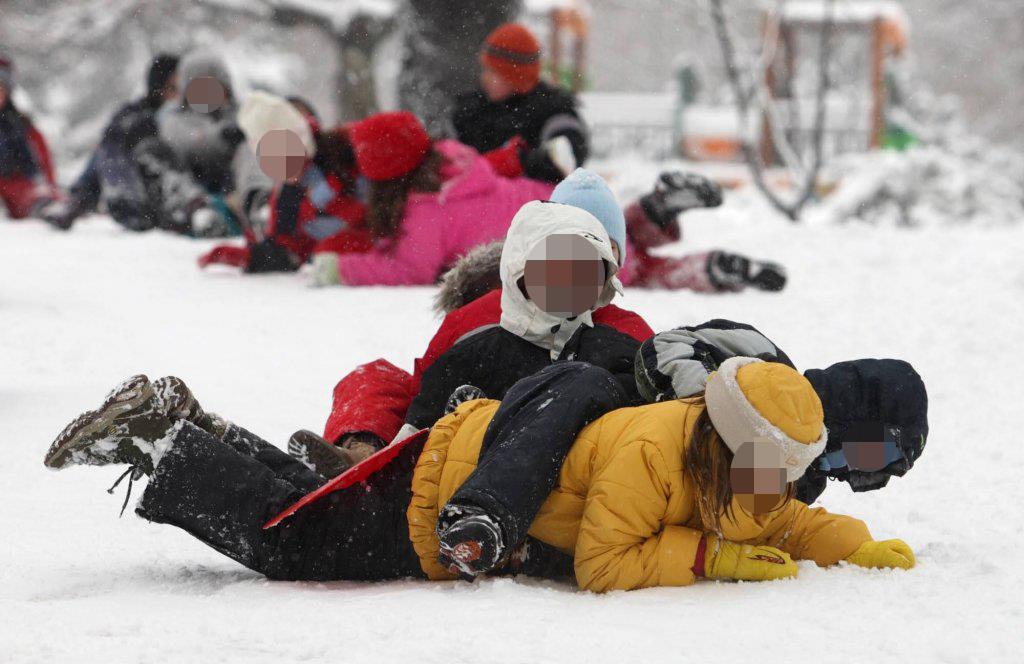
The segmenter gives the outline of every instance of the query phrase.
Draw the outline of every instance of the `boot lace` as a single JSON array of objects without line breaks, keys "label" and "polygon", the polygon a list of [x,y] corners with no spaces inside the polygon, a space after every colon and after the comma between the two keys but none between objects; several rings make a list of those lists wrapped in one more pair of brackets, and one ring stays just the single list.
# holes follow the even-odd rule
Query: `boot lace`
[{"label": "boot lace", "polygon": [[114,491],[122,482],[125,478],[130,476],[127,487],[127,491],[119,514],[119,518],[123,517],[124,512],[130,499],[133,484],[144,475],[143,468],[139,465],[132,465],[125,472],[121,474],[109,489],[107,489],[107,493],[113,495]]}]

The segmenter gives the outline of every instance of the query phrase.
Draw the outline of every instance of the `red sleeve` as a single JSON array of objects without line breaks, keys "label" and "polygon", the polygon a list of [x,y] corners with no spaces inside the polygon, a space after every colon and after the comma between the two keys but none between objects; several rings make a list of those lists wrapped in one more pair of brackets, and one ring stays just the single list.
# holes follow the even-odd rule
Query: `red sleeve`
[{"label": "red sleeve", "polygon": [[26,120],[27,132],[27,138],[38,161],[47,181],[52,187],[56,188],[56,182],[51,155],[46,142],[42,134],[38,131],[34,125]]},{"label": "red sleeve", "polygon": [[423,373],[445,352],[449,349],[463,336],[473,330],[486,325],[497,324],[500,318],[500,303],[501,289],[495,289],[446,315],[423,355],[414,362],[414,374],[412,378],[413,393],[418,394]]},{"label": "red sleeve", "polygon": [[325,426],[324,438],[333,443],[346,434],[360,432],[370,432],[389,442],[395,437],[404,422],[405,414],[415,393],[411,388],[411,376],[405,371],[382,359],[360,366],[340,380],[334,389],[332,411]]},{"label": "red sleeve", "polygon": [[594,322],[611,327],[640,341],[645,341],[654,335],[653,331],[644,319],[634,312],[620,308],[612,303],[595,311],[593,315]]}]

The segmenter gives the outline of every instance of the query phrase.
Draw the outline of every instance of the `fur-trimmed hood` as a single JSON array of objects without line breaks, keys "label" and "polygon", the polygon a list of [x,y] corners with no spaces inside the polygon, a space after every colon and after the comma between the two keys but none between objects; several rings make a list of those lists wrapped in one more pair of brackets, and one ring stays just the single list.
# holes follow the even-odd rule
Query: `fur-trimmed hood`
[{"label": "fur-trimmed hood", "polygon": [[593,215],[579,208],[547,201],[534,201],[524,205],[512,220],[501,255],[500,272],[502,286],[500,326],[512,333],[550,351],[552,359],[557,359],[566,343],[581,325],[593,326],[591,310],[570,319],[548,314],[526,297],[519,287],[519,280],[524,276],[527,257],[537,244],[554,233],[578,234],[592,245],[606,265],[607,277],[604,288],[594,308],[605,306],[623,289],[616,275],[618,266],[611,248],[611,242],[605,229]]},{"label": "fur-trimmed hood", "polygon": [[494,242],[478,246],[464,255],[442,276],[439,286],[439,290],[434,299],[434,308],[437,313],[443,316],[473,301],[501,285],[500,268],[501,255],[504,241],[499,240]]}]

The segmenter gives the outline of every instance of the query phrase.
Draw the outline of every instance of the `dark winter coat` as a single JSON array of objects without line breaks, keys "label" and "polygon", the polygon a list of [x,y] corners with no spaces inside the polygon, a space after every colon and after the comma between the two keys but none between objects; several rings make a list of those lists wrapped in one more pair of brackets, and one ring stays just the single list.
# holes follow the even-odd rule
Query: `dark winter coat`
[{"label": "dark winter coat", "polygon": [[54,181],[51,159],[48,148],[42,136],[30,120],[24,115],[9,100],[0,111],[0,178],[41,179],[52,185]]},{"label": "dark winter coat", "polygon": [[[431,427],[444,413],[444,409],[450,395],[459,385],[470,384],[480,388],[488,398],[500,400],[517,381],[531,375],[552,364],[549,350],[529,342],[501,327],[495,326],[478,332],[459,342],[443,355],[424,373],[420,391],[410,406],[406,418],[406,423],[418,428]],[[640,344],[637,340],[610,327],[596,325],[579,327],[562,350],[555,362],[570,360],[586,362],[609,371],[633,405],[641,402],[633,374],[633,361]]]},{"label": "dark winter coat", "polygon": [[236,152],[244,140],[244,135],[239,128],[236,121],[237,108],[229,105],[210,113],[203,113],[192,109],[183,102],[168,102],[157,114],[160,139],[173,150],[177,158],[209,193],[229,193],[235,188],[235,176],[233,168]]},{"label": "dark winter coat", "polygon": [[131,151],[144,139],[158,135],[158,128],[156,116],[159,106],[151,101],[147,96],[125,105],[113,116],[104,133],[103,142],[109,146],[119,148],[127,152]]},{"label": "dark winter coat", "polygon": [[[384,440],[392,440],[401,427],[412,399],[418,392],[425,372],[462,338],[473,331],[497,325],[501,314],[501,289],[496,289],[447,314],[421,357],[415,360],[413,375],[382,359],[362,365],[342,378],[334,388],[332,410],[325,427],[324,438],[333,442],[347,433],[368,432]],[[653,331],[638,314],[610,304],[593,312],[594,322],[614,329],[635,339],[637,343],[653,335]]]},{"label": "dark winter coat", "polygon": [[589,131],[578,113],[576,100],[572,93],[542,82],[526,94],[514,95],[500,102],[490,102],[481,90],[460,96],[456,101],[452,122],[457,138],[483,153],[499,148],[518,135],[526,141],[526,147],[519,153],[523,171],[527,177],[556,183],[565,176],[551,161],[543,147],[546,142],[559,136],[565,136],[571,144],[577,165],[583,165],[589,156]]}]

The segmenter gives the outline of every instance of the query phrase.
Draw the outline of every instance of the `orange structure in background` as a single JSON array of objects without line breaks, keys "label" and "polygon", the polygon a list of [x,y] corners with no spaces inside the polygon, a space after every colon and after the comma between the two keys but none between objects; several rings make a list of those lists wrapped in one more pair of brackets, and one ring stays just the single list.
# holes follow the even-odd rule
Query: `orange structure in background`
[{"label": "orange structure in background", "polygon": [[[589,10],[584,3],[571,2],[563,6],[551,9],[550,14],[549,54],[551,71],[556,83],[565,84],[574,92],[578,92],[582,89],[585,78],[586,53],[589,31]],[[571,58],[571,69],[563,68],[563,48],[567,43]],[[560,80],[564,71],[568,73],[568,81]]]},{"label": "orange structure in background", "polygon": [[[907,45],[906,17],[901,7],[895,2],[835,2],[833,8],[833,38],[849,35],[861,35],[870,49],[870,73],[866,93],[870,95],[870,117],[867,122],[868,134],[865,148],[879,148],[885,129],[885,116],[887,104],[886,72],[889,59],[903,55]],[[778,43],[765,67],[765,84],[771,101],[783,100],[790,94],[800,56],[817,57],[817,48],[810,54],[798,54],[795,47],[800,36],[817,35],[825,29],[827,5],[821,0],[803,0],[784,4],[781,15],[766,11],[763,17],[764,43]],[[761,151],[765,164],[774,163],[775,151],[771,124],[766,111],[762,124]]]}]

